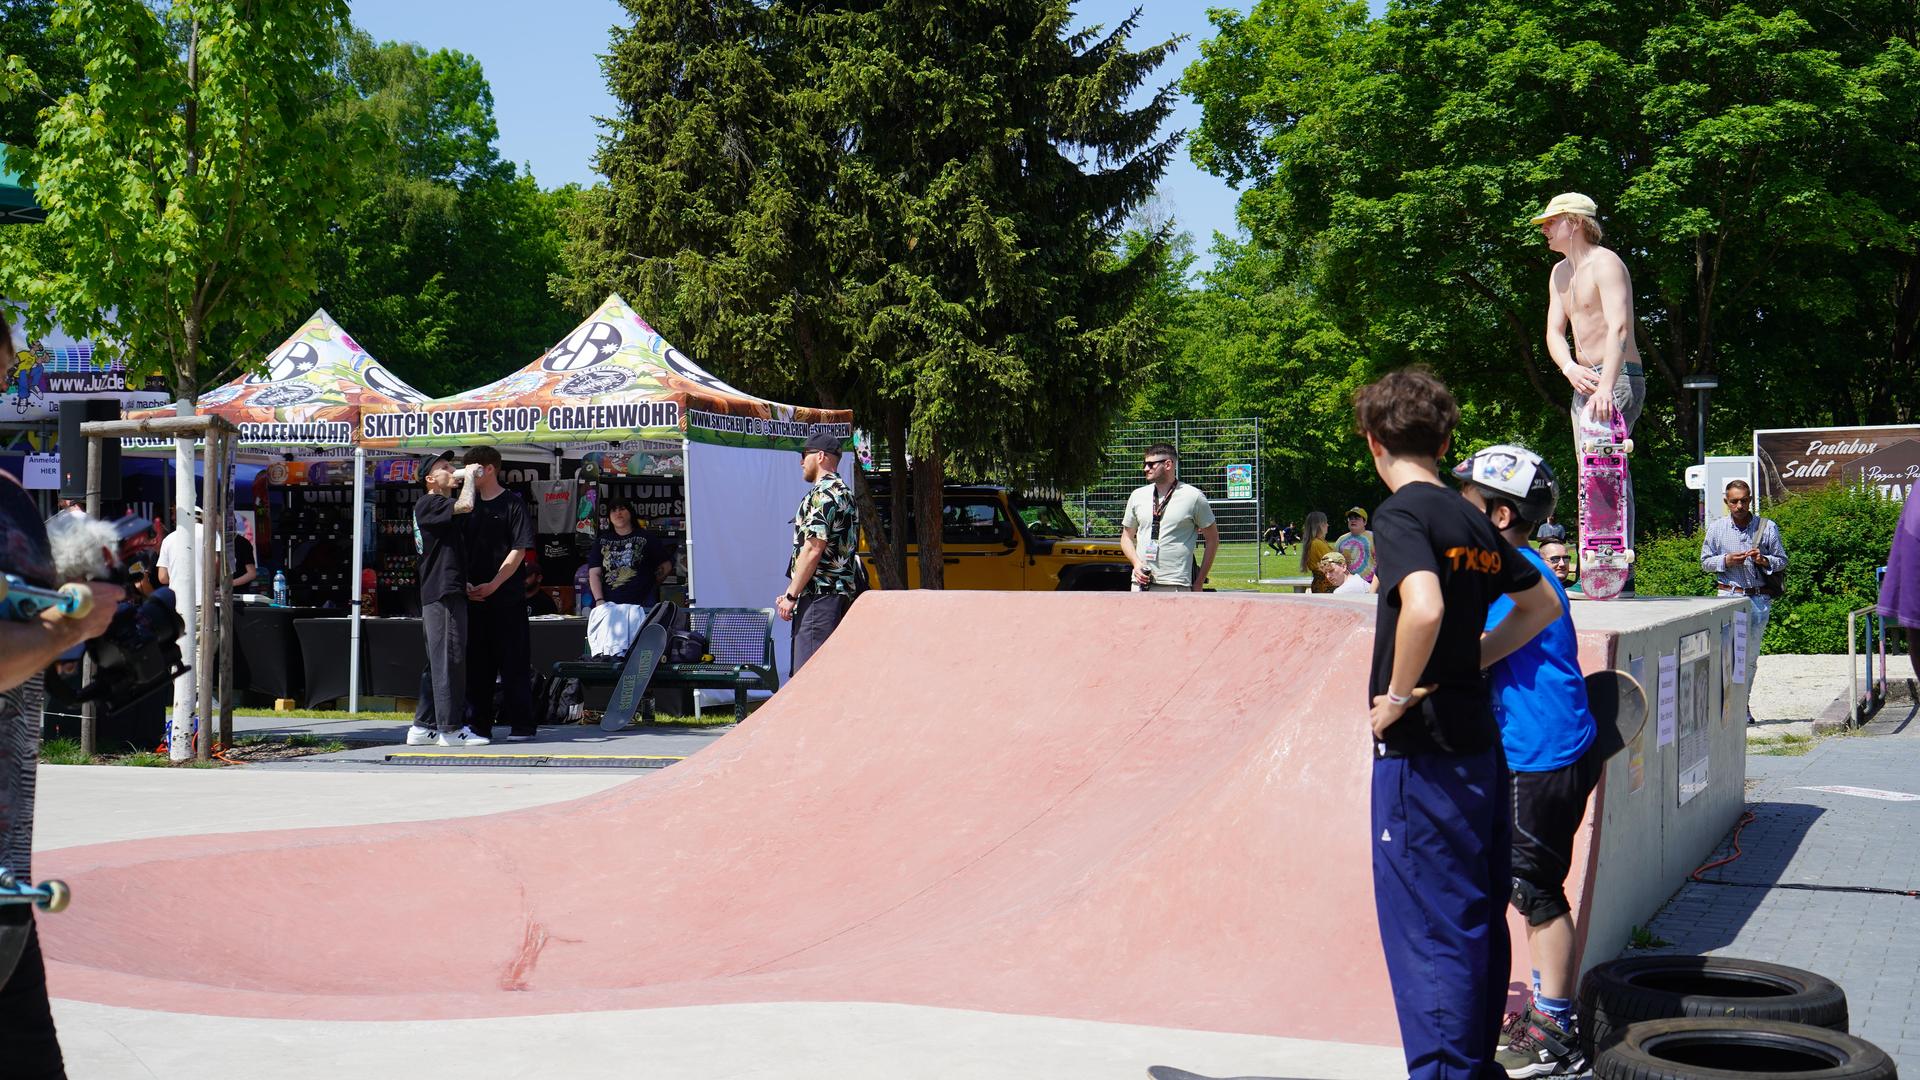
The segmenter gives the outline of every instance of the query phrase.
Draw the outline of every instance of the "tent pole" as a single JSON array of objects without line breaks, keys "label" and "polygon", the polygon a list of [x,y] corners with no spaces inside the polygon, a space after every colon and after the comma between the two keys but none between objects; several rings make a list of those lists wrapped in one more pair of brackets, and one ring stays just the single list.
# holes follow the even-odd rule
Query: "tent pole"
[{"label": "tent pole", "polygon": [[349,581],[350,611],[349,700],[349,711],[358,712],[360,708],[360,652],[363,591],[361,587],[364,552],[365,448],[356,446],[354,450],[354,472],[351,576]]},{"label": "tent pole", "polygon": [[685,512],[683,520],[683,534],[686,553],[686,569],[687,607],[692,608],[696,602],[693,522],[692,508],[691,457],[690,449],[691,441],[683,436],[682,443],[683,479],[682,501]]}]

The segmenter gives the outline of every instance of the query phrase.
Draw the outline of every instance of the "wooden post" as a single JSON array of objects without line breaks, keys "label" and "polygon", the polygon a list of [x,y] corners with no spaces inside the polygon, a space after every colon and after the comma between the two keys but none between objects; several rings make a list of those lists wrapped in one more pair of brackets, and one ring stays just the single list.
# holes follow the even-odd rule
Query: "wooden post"
[{"label": "wooden post", "polygon": [[[102,511],[103,466],[101,440],[97,437],[90,437],[85,440],[87,453],[85,509],[89,518],[98,518]],[[99,709],[97,702],[90,700],[82,705],[81,732],[82,754],[89,758],[96,752]],[[95,664],[90,650],[82,654],[82,686],[90,686],[96,675]]]}]

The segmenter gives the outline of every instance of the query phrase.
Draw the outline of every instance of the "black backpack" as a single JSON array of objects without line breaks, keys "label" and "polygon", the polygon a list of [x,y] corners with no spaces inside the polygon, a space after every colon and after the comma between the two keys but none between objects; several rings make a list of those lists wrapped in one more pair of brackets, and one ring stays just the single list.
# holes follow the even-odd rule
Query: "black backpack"
[{"label": "black backpack", "polygon": [[662,658],[665,663],[699,663],[704,661],[711,651],[709,637],[694,631],[691,611],[669,601],[662,601],[652,606],[643,622],[641,629],[658,623],[668,628],[668,641]]}]

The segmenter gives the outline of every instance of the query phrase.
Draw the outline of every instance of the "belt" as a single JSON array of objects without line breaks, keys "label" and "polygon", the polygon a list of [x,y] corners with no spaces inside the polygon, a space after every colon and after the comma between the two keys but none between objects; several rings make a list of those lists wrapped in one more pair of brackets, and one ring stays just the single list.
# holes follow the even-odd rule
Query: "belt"
[{"label": "belt", "polygon": [[[1623,363],[1621,374],[1631,377],[1644,377],[1644,366],[1640,363]],[[1604,369],[1604,364],[1589,364],[1585,366],[1591,371],[1598,373]]]},{"label": "belt", "polygon": [[1758,595],[1758,590],[1740,586],[1727,584],[1720,584],[1716,586],[1720,593],[1745,596]]}]

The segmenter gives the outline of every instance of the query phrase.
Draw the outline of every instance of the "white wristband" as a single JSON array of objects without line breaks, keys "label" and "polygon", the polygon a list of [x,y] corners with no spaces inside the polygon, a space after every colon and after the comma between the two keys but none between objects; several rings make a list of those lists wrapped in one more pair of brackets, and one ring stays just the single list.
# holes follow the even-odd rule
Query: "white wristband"
[{"label": "white wristband", "polygon": [[1412,695],[1399,695],[1395,694],[1389,689],[1385,695],[1390,703],[1395,706],[1405,705],[1413,700]]}]

